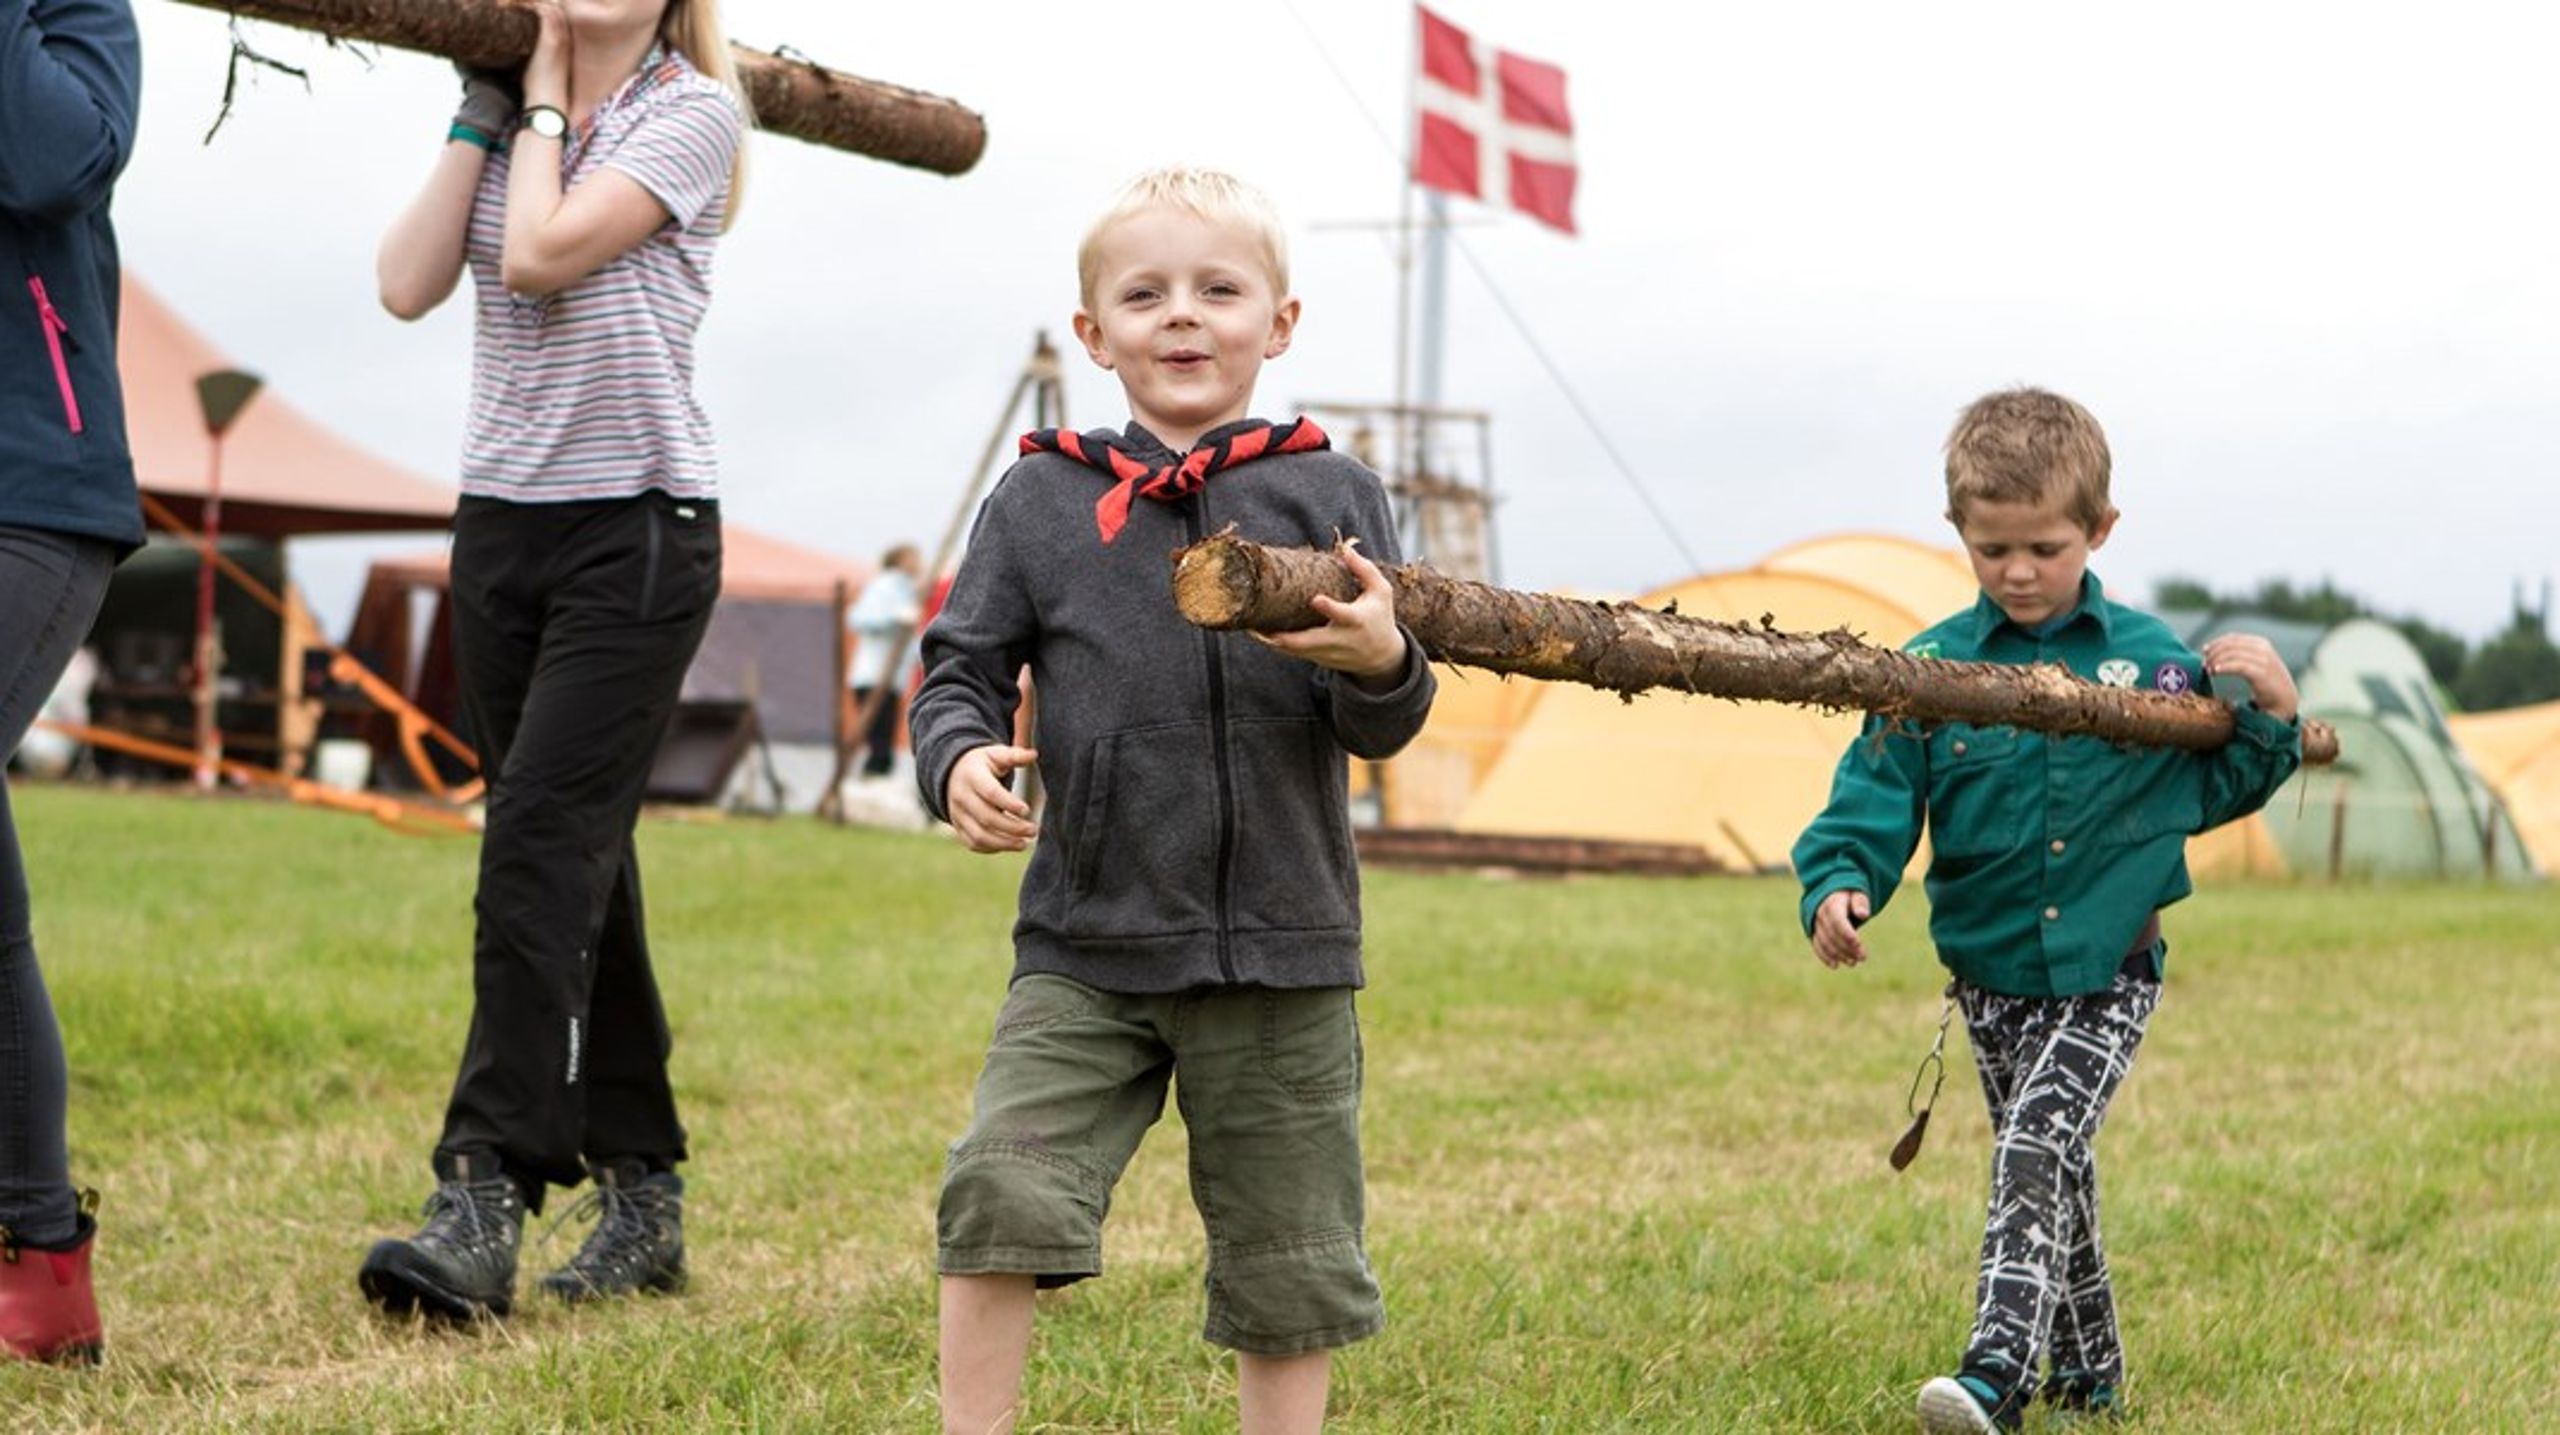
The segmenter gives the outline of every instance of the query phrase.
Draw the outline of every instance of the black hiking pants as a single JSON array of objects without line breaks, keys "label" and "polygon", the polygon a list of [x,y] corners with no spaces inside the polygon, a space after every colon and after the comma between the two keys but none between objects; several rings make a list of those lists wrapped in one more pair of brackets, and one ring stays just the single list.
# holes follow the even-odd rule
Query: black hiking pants
[{"label": "black hiking pants", "polygon": [[666,1067],[672,1041],[648,953],[633,835],[649,772],[719,592],[721,543],[716,505],[650,493],[637,498],[548,504],[464,497],[455,518],[451,573],[455,653],[466,719],[490,782],[475,902],[474,1013],[435,1162],[449,1178],[454,1155],[496,1156],[539,1210],[543,1184],[576,1185],[593,1162],[626,1157],[669,1168],[687,1154]]}]

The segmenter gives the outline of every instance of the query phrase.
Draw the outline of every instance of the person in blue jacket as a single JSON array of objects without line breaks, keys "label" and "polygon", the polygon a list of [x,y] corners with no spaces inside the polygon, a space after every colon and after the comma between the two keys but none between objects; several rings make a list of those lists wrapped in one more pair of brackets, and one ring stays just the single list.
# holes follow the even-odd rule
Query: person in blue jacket
[{"label": "person in blue jacket", "polygon": [[[120,263],[109,215],[112,187],[132,151],[140,80],[139,42],[128,0],[0,0],[0,755],[14,751],[96,617],[113,566],[143,541],[116,361]],[[3,779],[0,783],[0,1348],[21,1359],[94,1361],[103,1345],[88,1267],[96,1230],[91,1201],[75,1190],[67,1170],[67,1074],[61,1038],[35,956],[27,882]]]}]

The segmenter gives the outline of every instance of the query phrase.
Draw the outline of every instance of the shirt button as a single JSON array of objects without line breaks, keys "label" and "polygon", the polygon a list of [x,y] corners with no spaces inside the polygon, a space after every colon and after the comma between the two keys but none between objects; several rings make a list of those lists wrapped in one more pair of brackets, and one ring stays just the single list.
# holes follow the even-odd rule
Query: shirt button
[{"label": "shirt button", "polygon": [[1959,757],[1965,755],[1968,749],[1967,743],[1961,740],[1957,740],[1952,745],[1952,754]]},{"label": "shirt button", "polygon": [[2058,855],[2063,853],[2067,847],[2063,839],[2053,839],[2050,844],[2051,852]]},{"label": "shirt button", "polygon": [[2060,915],[2058,907],[2048,906],[2044,911],[2043,915],[2046,921],[2057,921]]}]

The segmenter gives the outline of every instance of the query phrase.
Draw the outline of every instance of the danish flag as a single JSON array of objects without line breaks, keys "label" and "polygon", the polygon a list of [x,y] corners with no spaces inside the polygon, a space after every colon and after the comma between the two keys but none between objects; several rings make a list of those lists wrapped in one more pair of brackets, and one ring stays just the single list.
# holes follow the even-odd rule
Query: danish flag
[{"label": "danish flag", "polygon": [[1576,233],[1571,210],[1578,173],[1561,68],[1505,51],[1491,51],[1452,23],[1418,5],[1420,70],[1416,91],[1417,124],[1413,180],[1422,186],[1509,206],[1564,233]]}]

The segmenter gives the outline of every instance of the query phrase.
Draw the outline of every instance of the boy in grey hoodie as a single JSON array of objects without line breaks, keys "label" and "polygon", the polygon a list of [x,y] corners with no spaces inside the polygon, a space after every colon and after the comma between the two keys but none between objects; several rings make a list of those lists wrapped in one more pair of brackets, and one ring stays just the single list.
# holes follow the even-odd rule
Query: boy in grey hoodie
[{"label": "boy in grey hoodie", "polygon": [[[1317,599],[1327,623],[1302,633],[1253,640],[1191,628],[1173,608],[1167,552],[1230,525],[1266,544],[1317,544],[1355,537],[1393,561],[1395,530],[1383,485],[1304,418],[1278,426],[1246,418],[1261,363],[1286,351],[1297,317],[1279,221],[1261,194],[1223,174],[1166,169],[1135,181],[1085,235],[1075,329],[1091,358],[1120,377],[1133,415],[1126,431],[1036,432],[986,503],[946,605],[922,639],[926,675],[910,719],[923,797],[978,852],[1035,849],[1021,886],[1013,978],[977,1088],[973,1123],[949,1154],[938,1218],[944,1428],[976,1435],[1013,1428],[1037,1288],[1100,1274],[1100,1225],[1114,1185],[1173,1084],[1191,1137],[1192,1192],[1209,1234],[1207,1339],[1236,1350],[1245,1430],[1308,1430],[1322,1423],[1331,1349],[1376,1333],[1384,1313],[1363,1246],[1364,1195],[1357,1122],[1362,1063],[1352,993],[1362,982],[1358,880],[1346,807],[1347,756],[1388,757],[1420,730],[1436,687],[1429,666],[1394,618],[1392,586],[1356,549],[1345,550],[1363,590],[1354,602]],[[1010,744],[1024,666],[1040,692],[1035,750]],[[1037,759],[1051,797],[1038,828],[1007,779]]]}]

